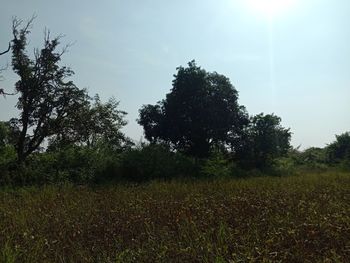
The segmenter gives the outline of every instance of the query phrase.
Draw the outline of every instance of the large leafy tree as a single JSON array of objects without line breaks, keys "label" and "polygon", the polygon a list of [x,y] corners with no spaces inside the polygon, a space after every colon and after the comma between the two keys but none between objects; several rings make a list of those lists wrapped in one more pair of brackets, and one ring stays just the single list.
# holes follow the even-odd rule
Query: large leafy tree
[{"label": "large leafy tree", "polygon": [[173,86],[170,92],[166,95],[166,99],[159,102],[155,105],[145,105],[141,108],[138,123],[143,126],[146,139],[153,143],[161,141],[169,144],[175,149],[196,157],[207,157],[212,146],[220,144],[230,145],[234,145],[240,134],[244,125],[247,124],[247,115],[244,108],[238,104],[238,92],[230,82],[228,78],[215,72],[210,73],[196,65],[195,61],[188,62],[188,67],[178,67],[176,76],[174,74]]},{"label": "large leafy tree", "polygon": [[273,114],[269,114],[265,115],[261,113],[250,118],[249,125],[245,128],[245,132],[242,138],[241,145],[237,150],[237,157],[240,159],[241,163],[247,166],[257,168],[263,168],[271,165],[274,159],[282,156],[288,153],[291,148],[290,144],[291,134],[290,129],[284,128],[281,124],[281,118]]},{"label": "large leafy tree", "polygon": [[56,134],[61,131],[66,119],[72,114],[88,103],[86,91],[77,88],[73,82],[66,79],[73,75],[73,71],[67,67],[59,65],[66,48],[61,51],[56,51],[59,45],[60,37],[51,38],[48,31],[45,33],[44,44],[41,49],[35,49],[33,59],[27,54],[27,37],[30,32],[32,20],[23,26],[22,20],[13,19],[13,38],[11,47],[12,51],[12,68],[19,78],[15,85],[15,89],[19,96],[17,106],[20,112],[20,117],[9,120],[12,128],[12,133],[16,138],[15,146],[19,163],[23,163],[26,157],[38,149],[45,139]]}]

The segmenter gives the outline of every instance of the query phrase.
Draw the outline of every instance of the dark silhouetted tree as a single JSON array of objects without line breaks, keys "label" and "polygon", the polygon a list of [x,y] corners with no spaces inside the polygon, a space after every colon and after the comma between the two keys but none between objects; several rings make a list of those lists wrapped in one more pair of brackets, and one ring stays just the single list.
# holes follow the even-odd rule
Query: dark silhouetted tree
[{"label": "dark silhouetted tree", "polygon": [[250,118],[250,122],[245,131],[245,135],[242,138],[242,145],[237,151],[237,156],[245,166],[248,166],[252,168],[264,168],[272,164],[272,161],[276,158],[287,154],[291,147],[290,144],[291,134],[290,129],[287,129],[281,126],[281,118],[272,114],[265,115],[262,113]]},{"label": "dark silhouetted tree", "polygon": [[21,163],[32,153],[38,150],[44,139],[54,135],[61,131],[66,119],[72,114],[88,103],[86,91],[77,88],[72,81],[68,81],[67,78],[73,75],[73,71],[66,67],[58,65],[62,56],[65,52],[67,47],[58,53],[56,50],[59,44],[60,37],[51,39],[49,30],[45,33],[44,44],[43,48],[34,50],[34,59],[27,54],[27,39],[33,19],[22,27],[23,22],[14,18],[13,23],[12,58],[12,68],[19,78],[15,85],[15,89],[19,96],[17,106],[20,111],[20,118],[15,118],[10,121],[12,132],[16,137],[15,149],[16,148],[18,162]]},{"label": "dark silhouetted tree", "polygon": [[204,157],[208,156],[211,148],[215,145],[223,144],[231,146],[235,144],[243,128],[248,122],[248,118],[244,108],[238,104],[238,92],[230,82],[228,78],[215,72],[210,73],[201,68],[196,65],[195,61],[188,62],[188,67],[178,67],[176,76],[174,74],[173,86],[170,92],[166,95],[166,99],[159,102],[155,105],[145,105],[140,109],[138,123],[143,126],[146,139],[152,143],[159,142],[164,142],[169,144],[175,149],[196,157]]},{"label": "dark silhouetted tree", "polygon": [[336,135],[336,141],[335,141],[327,146],[326,150],[328,159],[329,162],[333,163],[337,163],[345,161],[348,161],[350,165],[350,132],[346,132],[340,135]]}]

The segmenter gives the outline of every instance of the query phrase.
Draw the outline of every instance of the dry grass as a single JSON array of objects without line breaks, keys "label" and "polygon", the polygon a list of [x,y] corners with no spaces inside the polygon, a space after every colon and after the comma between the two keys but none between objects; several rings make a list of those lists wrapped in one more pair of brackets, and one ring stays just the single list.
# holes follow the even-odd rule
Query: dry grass
[{"label": "dry grass", "polygon": [[266,177],[241,180],[220,180],[214,181],[154,183],[140,186],[112,186],[94,189],[86,187],[51,187],[9,190],[0,190],[0,262],[350,262],[350,174],[327,174],[311,175],[277,178]]}]

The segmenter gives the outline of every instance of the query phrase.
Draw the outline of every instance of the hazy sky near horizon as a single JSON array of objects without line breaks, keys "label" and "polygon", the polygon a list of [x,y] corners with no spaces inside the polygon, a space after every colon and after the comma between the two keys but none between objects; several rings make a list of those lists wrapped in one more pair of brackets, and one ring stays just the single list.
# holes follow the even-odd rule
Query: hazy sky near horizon
[{"label": "hazy sky near horizon", "polygon": [[[249,114],[274,113],[282,118],[283,126],[292,128],[292,145],[304,148],[312,146],[322,147],[334,140],[334,135],[350,130],[350,0],[296,0],[294,5],[269,18],[244,0],[104,0],[96,1],[88,0],[62,1],[42,0],[2,0],[0,12],[0,51],[6,49],[11,36],[11,20],[13,16],[25,19],[37,14],[30,38],[30,51],[42,45],[44,28],[49,28],[53,35],[64,34],[63,43],[75,42],[63,59],[63,64],[70,66],[75,71],[74,82],[81,88],[87,88],[91,95],[98,93],[104,101],[113,96],[120,101],[120,108],[128,112],[127,119],[129,123],[123,132],[137,141],[142,137],[142,129],[136,122],[139,108],[144,104],[153,104],[164,98],[171,88],[171,82],[177,67],[195,59],[200,66],[209,71],[216,71],[227,76],[239,92],[239,103],[246,106]],[[18,114],[14,107],[16,99],[7,96],[7,100],[0,98],[0,120],[6,120]],[[0,87],[12,91],[17,77],[9,69],[3,73],[4,79],[0,83]],[[0,56],[0,67],[10,63],[10,55]]]}]

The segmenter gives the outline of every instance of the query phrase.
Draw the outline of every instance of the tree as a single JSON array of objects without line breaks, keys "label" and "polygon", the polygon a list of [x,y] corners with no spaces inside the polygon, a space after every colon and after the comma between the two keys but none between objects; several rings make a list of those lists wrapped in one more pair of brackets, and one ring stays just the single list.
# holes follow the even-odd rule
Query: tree
[{"label": "tree", "polygon": [[60,131],[50,139],[49,149],[54,149],[61,148],[73,144],[90,147],[95,147],[102,144],[106,145],[114,150],[119,150],[132,142],[120,131],[127,123],[124,119],[124,117],[127,113],[118,109],[119,102],[113,98],[109,99],[107,103],[102,103],[98,95],[96,95],[93,103],[86,104],[71,115],[65,119]]},{"label": "tree", "polygon": [[245,124],[247,124],[247,115],[244,108],[238,104],[238,92],[230,82],[228,78],[215,72],[210,73],[201,68],[196,65],[195,61],[188,62],[188,67],[178,67],[176,76],[174,74],[173,87],[164,100],[160,101],[155,105],[145,105],[140,109],[138,123],[143,126],[146,139],[152,143],[163,142],[170,144],[175,149],[196,157],[207,157],[212,147],[219,144],[228,144],[233,145]]},{"label": "tree", "polygon": [[332,143],[328,145],[326,149],[328,160],[329,162],[334,163],[338,163],[344,161],[348,161],[350,164],[350,132],[346,132],[340,135],[336,135],[336,140]]},{"label": "tree", "polygon": [[273,114],[269,114],[265,115],[262,113],[250,118],[250,122],[245,131],[245,135],[243,137],[241,147],[237,151],[237,156],[241,161],[242,164],[246,166],[258,168],[264,168],[270,165],[275,158],[280,157],[288,153],[291,147],[290,144],[291,134],[290,129],[287,129],[281,126],[281,118]]},{"label": "tree", "polygon": [[60,37],[50,39],[50,32],[46,30],[43,48],[34,50],[34,59],[27,54],[27,36],[30,32],[30,28],[33,20],[33,17],[24,27],[20,28],[23,23],[21,20],[13,19],[12,59],[12,68],[19,78],[15,85],[15,90],[19,95],[17,107],[20,111],[20,116],[10,120],[12,132],[16,137],[15,149],[16,148],[18,162],[23,163],[26,158],[35,151],[37,151],[45,139],[56,134],[61,130],[67,118],[72,114],[88,103],[86,91],[77,88],[72,81],[66,79],[74,74],[72,70],[64,66],[59,65],[62,55],[66,52],[67,46],[60,52],[55,51],[59,45]]}]

